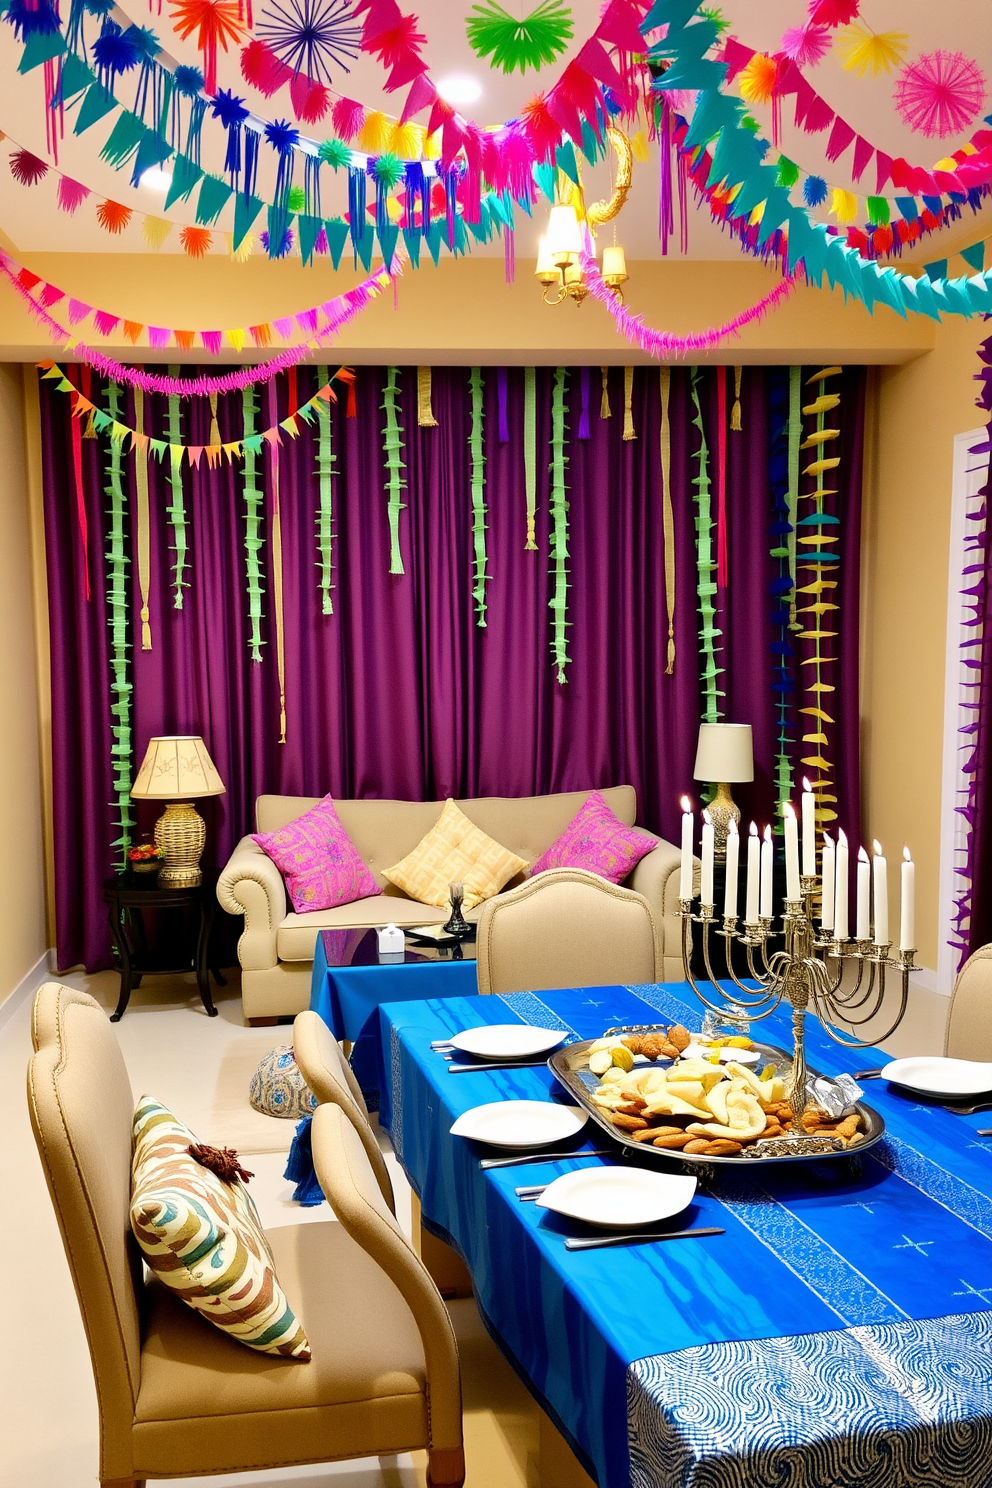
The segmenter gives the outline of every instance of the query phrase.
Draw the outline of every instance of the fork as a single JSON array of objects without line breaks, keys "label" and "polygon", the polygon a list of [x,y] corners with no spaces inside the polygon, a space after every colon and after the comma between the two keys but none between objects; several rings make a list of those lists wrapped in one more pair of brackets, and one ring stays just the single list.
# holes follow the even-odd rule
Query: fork
[{"label": "fork", "polygon": [[[945,1104],[940,1108],[955,1114],[964,1115],[968,1115],[992,1110],[992,1101],[987,1100],[966,1106]],[[989,1134],[980,1132],[979,1135],[984,1135]]]}]

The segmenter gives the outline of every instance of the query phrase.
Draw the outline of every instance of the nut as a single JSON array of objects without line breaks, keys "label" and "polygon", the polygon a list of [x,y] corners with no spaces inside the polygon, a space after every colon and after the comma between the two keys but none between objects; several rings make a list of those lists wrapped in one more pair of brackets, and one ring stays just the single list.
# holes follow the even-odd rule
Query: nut
[{"label": "nut", "polygon": [[614,1111],[610,1115],[613,1124],[626,1130],[633,1131],[643,1130],[648,1127],[648,1122],[641,1117]]},{"label": "nut", "polygon": [[640,1052],[650,1060],[654,1061],[658,1059],[663,1052],[666,1040],[657,1035],[647,1035],[641,1039]]},{"label": "nut", "polygon": [[680,1051],[672,1042],[666,1041],[661,1045],[661,1055],[674,1061],[680,1057]]},{"label": "nut", "polygon": [[675,1025],[668,1030],[668,1041],[680,1052],[689,1046],[691,1039],[689,1032],[683,1025]]},{"label": "nut", "polygon": [[622,1043],[635,1055],[643,1052],[642,1044],[643,1042],[643,1036],[635,1034],[625,1035],[622,1039]]},{"label": "nut", "polygon": [[693,1140],[689,1134],[684,1131],[677,1135],[656,1136],[652,1144],[659,1149],[683,1149]]},{"label": "nut", "polygon": [[727,1139],[718,1139],[708,1144],[706,1150],[708,1155],[719,1156],[735,1156],[740,1154],[743,1149],[740,1143]]},{"label": "nut", "polygon": [[710,1150],[712,1144],[707,1140],[700,1138],[694,1138],[686,1143],[683,1149],[686,1153],[696,1154],[700,1153],[704,1153]]}]

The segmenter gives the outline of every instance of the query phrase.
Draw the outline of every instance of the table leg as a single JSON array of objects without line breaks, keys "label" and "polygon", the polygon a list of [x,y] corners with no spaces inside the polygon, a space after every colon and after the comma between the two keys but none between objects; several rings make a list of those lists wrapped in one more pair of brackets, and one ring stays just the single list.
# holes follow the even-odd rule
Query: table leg
[{"label": "table leg", "polygon": [[132,978],[130,954],[127,937],[121,925],[121,913],[119,905],[113,902],[109,906],[110,927],[113,946],[117,952],[120,964],[120,987],[118,1004],[109,1021],[116,1022],[120,1021],[128,1004],[132,986]]},{"label": "table leg", "polygon": [[443,1298],[466,1297],[473,1295],[473,1290],[471,1277],[462,1259],[454,1250],[423,1227],[421,1221],[421,1206],[416,1194],[411,1194],[411,1208],[412,1230],[414,1248]]},{"label": "table leg", "polygon": [[539,1410],[539,1481],[542,1488],[595,1488],[594,1480],[590,1477],[545,1411]]},{"label": "table leg", "polygon": [[213,897],[201,898],[200,913],[200,925],[196,948],[195,968],[198,987],[202,1003],[209,1017],[217,1016],[217,1010],[212,1001],[209,980],[209,945],[213,919]]}]

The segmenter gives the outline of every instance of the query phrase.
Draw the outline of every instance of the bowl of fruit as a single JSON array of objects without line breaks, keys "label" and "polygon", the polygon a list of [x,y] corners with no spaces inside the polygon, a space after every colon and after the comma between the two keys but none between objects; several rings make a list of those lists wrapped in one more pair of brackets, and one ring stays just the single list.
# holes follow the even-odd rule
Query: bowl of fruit
[{"label": "bowl of fruit", "polygon": [[159,847],[153,842],[145,842],[129,849],[127,854],[128,866],[133,873],[140,874],[156,874],[160,869],[164,860],[164,855]]}]

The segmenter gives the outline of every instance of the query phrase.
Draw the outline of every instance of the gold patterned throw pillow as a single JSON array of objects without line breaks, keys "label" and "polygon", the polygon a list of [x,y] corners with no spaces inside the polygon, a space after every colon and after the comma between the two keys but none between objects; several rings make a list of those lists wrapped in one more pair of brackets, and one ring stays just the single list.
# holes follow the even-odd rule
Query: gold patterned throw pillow
[{"label": "gold patterned throw pillow", "polygon": [[444,908],[450,901],[449,884],[461,882],[464,887],[463,909],[467,910],[498,893],[514,876],[526,869],[526,862],[491,838],[468,819],[453,800],[449,799],[435,825],[409,854],[393,867],[383,870],[383,876],[416,901]]},{"label": "gold patterned throw pillow", "polygon": [[171,1112],[146,1095],[139,1100],[134,1119],[130,1222],[146,1263],[158,1278],[187,1304],[234,1339],[264,1353],[288,1356],[305,1363],[311,1358],[308,1341],[278,1282],[271,1253],[253,1201],[239,1176],[227,1181],[193,1159],[188,1149],[198,1146],[197,1139]]}]

